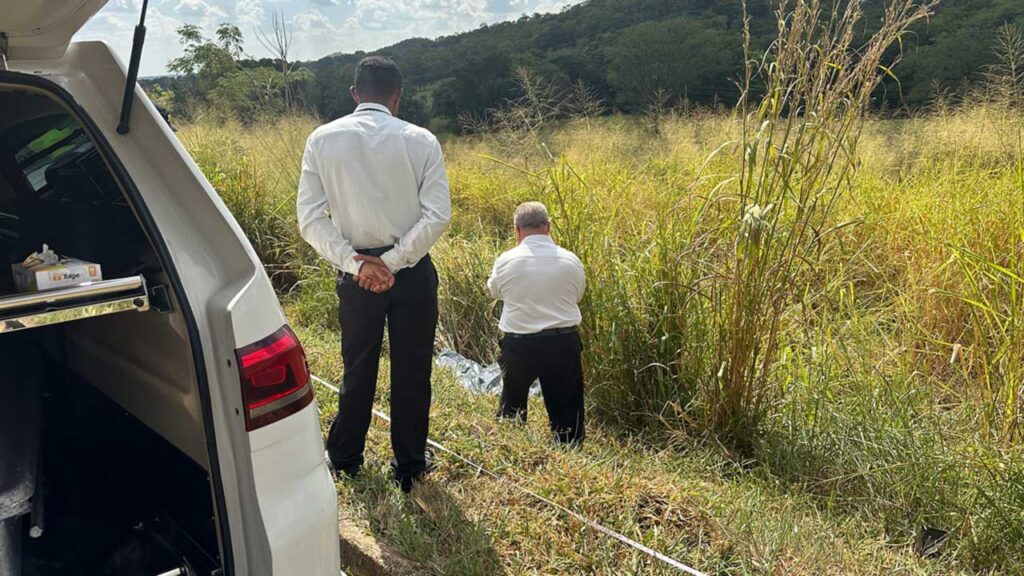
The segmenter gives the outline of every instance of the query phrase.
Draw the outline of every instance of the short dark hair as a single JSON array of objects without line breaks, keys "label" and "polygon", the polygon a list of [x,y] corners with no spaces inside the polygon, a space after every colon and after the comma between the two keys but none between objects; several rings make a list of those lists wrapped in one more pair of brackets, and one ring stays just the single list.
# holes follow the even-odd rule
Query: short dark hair
[{"label": "short dark hair", "polygon": [[356,67],[354,86],[357,93],[363,98],[384,99],[392,97],[402,89],[402,74],[397,64],[387,56],[373,55],[362,59]]}]

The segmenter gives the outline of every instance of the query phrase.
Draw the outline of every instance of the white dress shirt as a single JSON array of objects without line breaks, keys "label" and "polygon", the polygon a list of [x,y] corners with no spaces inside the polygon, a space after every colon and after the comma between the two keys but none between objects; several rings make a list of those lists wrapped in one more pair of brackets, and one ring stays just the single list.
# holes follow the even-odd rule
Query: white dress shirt
[{"label": "white dress shirt", "polygon": [[451,216],[448,180],[439,141],[429,131],[394,117],[384,105],[363,103],[351,114],[319,127],[311,135],[306,144],[296,202],[300,234],[315,250],[338,270],[358,275],[361,262],[354,260],[357,250],[394,246],[381,256],[392,272],[415,265],[424,257],[448,226]]},{"label": "white dress shirt", "polygon": [[535,234],[525,237],[517,247],[503,253],[497,258],[487,285],[491,296],[504,302],[499,328],[505,333],[530,334],[548,329],[572,327],[580,324],[582,317],[578,304],[585,291],[585,273],[582,263],[575,254],[558,246],[548,235]]}]

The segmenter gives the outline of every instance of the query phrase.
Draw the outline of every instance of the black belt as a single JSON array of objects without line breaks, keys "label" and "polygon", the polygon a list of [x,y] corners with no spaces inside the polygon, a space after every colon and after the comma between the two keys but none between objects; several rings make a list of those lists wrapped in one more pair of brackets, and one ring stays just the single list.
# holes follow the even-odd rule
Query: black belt
[{"label": "black belt", "polygon": [[508,333],[504,333],[505,336],[511,338],[529,338],[548,337],[566,334],[577,333],[579,328],[575,327],[553,328],[547,329],[537,332],[528,334]]},{"label": "black belt", "polygon": [[369,256],[379,257],[393,248],[395,246],[388,246],[384,247],[364,249],[356,249],[355,251],[359,254]]}]

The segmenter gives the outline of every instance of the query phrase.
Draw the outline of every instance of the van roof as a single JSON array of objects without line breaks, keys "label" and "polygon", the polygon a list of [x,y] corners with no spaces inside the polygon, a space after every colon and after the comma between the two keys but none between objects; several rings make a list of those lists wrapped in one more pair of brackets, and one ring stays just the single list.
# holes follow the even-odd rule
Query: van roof
[{"label": "van roof", "polygon": [[[0,33],[7,35],[7,58],[11,60],[34,60],[59,58],[64,54],[73,35],[101,8],[106,4],[108,0],[0,0]],[[0,49],[4,48],[0,41]]]}]

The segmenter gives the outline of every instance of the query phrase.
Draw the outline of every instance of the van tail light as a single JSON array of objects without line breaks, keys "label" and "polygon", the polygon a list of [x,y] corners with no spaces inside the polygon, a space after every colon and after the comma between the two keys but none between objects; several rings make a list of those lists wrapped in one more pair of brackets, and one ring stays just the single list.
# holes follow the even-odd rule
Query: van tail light
[{"label": "van tail light", "polygon": [[278,421],[301,410],[310,404],[314,397],[306,358],[300,342],[287,325],[271,335],[236,352],[241,376],[243,399],[245,406],[246,431],[251,431]]}]

